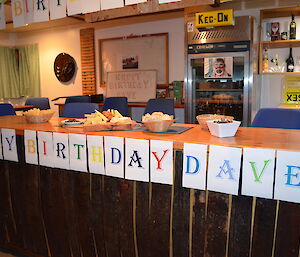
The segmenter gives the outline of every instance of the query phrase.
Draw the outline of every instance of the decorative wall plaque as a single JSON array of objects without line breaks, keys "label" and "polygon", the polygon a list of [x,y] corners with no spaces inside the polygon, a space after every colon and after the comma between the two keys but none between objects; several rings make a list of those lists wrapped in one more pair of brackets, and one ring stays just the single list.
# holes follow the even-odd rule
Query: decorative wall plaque
[{"label": "decorative wall plaque", "polygon": [[58,80],[62,82],[67,82],[71,80],[74,75],[76,67],[76,63],[73,57],[68,54],[64,53],[60,53],[55,59],[54,66],[54,72]]}]

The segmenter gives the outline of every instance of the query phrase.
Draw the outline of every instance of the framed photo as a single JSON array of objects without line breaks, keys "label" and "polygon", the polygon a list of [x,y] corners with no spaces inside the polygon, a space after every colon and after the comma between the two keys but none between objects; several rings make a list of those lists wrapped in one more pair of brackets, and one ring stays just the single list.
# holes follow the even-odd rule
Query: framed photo
[{"label": "framed photo", "polygon": [[218,57],[214,58],[204,58],[204,78],[232,78],[233,66],[233,57]]},{"label": "framed photo", "polygon": [[156,70],[157,76],[157,85],[163,85],[167,86],[169,83],[169,46],[168,33],[155,33],[157,34],[132,35],[124,37],[101,39],[99,41],[100,83],[102,85],[106,85],[107,81],[107,75],[109,72],[138,70]]}]

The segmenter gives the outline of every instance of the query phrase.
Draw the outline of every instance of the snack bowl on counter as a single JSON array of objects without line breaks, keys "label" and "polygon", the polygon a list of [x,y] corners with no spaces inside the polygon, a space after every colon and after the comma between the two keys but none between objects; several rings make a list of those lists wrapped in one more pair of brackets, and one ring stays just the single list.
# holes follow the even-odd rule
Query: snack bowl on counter
[{"label": "snack bowl on counter", "polygon": [[51,119],[55,112],[55,111],[48,109],[50,110],[41,110],[37,108],[33,108],[35,109],[31,109],[25,112],[24,113],[25,118],[27,122],[32,123],[43,123],[47,122]]},{"label": "snack bowl on counter", "polygon": [[241,123],[240,121],[230,120],[220,119],[218,120],[212,120],[206,121],[211,135],[218,137],[234,137]]},{"label": "snack bowl on counter", "polygon": [[142,122],[147,129],[152,132],[166,132],[169,128],[174,122],[175,120],[173,115],[163,114],[165,113],[159,112],[153,112],[152,114],[146,113],[142,118]]},{"label": "snack bowl on counter", "polygon": [[196,118],[202,129],[207,130],[209,129],[207,123],[207,121],[212,120],[222,119],[223,118],[228,120],[232,120],[235,118],[232,116],[227,116],[215,114],[201,114],[203,115],[198,115]]},{"label": "snack bowl on counter", "polygon": [[168,131],[169,127],[174,123],[175,119],[170,119],[172,120],[160,120],[144,121],[142,122],[149,131],[154,132],[164,132]]}]

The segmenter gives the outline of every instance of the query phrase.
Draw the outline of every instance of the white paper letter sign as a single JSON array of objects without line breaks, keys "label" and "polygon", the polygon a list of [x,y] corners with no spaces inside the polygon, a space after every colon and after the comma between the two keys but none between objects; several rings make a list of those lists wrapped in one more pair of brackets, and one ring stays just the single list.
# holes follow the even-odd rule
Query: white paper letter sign
[{"label": "white paper letter sign", "polygon": [[100,0],[90,0],[88,1],[84,1],[84,3],[82,9],[82,13],[87,13],[96,12],[100,10]]},{"label": "white paper letter sign", "polygon": [[105,136],[104,138],[105,150],[105,161],[106,175],[115,177],[124,178],[124,138],[120,137],[115,137]]},{"label": "white paper letter sign", "polygon": [[56,19],[58,19],[66,17],[66,0],[50,0],[50,18],[51,20]]},{"label": "white paper letter sign", "polygon": [[[2,135],[0,132],[0,159],[3,159],[3,150],[2,139]],[[1,129],[0,131],[1,133]]]},{"label": "white paper letter sign", "polygon": [[5,160],[8,160],[18,162],[18,157],[16,141],[16,134],[14,129],[2,129],[2,135],[3,151],[3,155]]},{"label": "white paper letter sign", "polygon": [[275,176],[275,182],[274,199],[281,200],[291,202],[300,203],[300,152],[277,151],[277,158]]},{"label": "white paper letter sign", "polygon": [[34,3],[33,10],[34,22],[38,22],[47,21],[49,20],[49,5],[48,0],[35,0]]},{"label": "white paper letter sign", "polygon": [[275,158],[275,150],[267,149],[244,148],[243,160],[242,179],[242,193],[243,195],[260,197],[272,199],[273,195],[274,170]]},{"label": "white paper letter sign", "polygon": [[69,134],[69,142],[70,162],[70,169],[73,170],[78,171],[87,172],[87,158],[86,139],[86,135],[74,134]]},{"label": "white paper letter sign", "polygon": [[25,155],[25,159],[26,163],[38,165],[38,153],[37,144],[36,131],[26,130],[24,132],[24,137]]},{"label": "white paper letter sign", "polygon": [[208,177],[207,185],[207,189],[213,191],[224,193],[238,195],[239,182],[241,163],[241,157],[242,149],[240,148],[227,147],[221,146],[211,145],[209,152]]},{"label": "white paper letter sign", "polygon": [[168,3],[173,2],[177,2],[182,0],[158,0],[159,4]]},{"label": "white paper letter sign", "polygon": [[125,0],[125,5],[131,5],[140,3],[147,2],[147,0]]},{"label": "white paper letter sign", "polygon": [[206,189],[206,171],[207,163],[207,145],[196,144],[184,143],[183,164],[183,175],[182,179],[183,187],[204,190]]},{"label": "white paper letter sign", "polygon": [[70,169],[69,147],[68,136],[68,134],[64,133],[53,133],[53,138],[54,162],[54,167],[57,168],[66,169]]},{"label": "white paper letter sign", "polygon": [[173,142],[170,141],[152,140],[150,142],[150,177],[151,182],[158,183],[173,185]]},{"label": "white paper letter sign", "polygon": [[0,29],[5,29],[6,27],[6,22],[4,8],[4,4],[0,2]]},{"label": "white paper letter sign", "polygon": [[124,3],[123,0],[101,0],[101,10],[105,10],[109,9],[118,8],[124,7]]},{"label": "white paper letter sign", "polygon": [[90,173],[100,174],[105,175],[104,160],[104,151],[103,140],[103,136],[95,136],[87,135],[88,155],[89,165],[89,169]]},{"label": "white paper letter sign", "polygon": [[145,182],[149,182],[149,142],[148,140],[138,139],[134,139],[126,138],[125,141],[126,142],[125,147],[125,178],[131,180],[141,181]]},{"label": "white paper letter sign", "polygon": [[25,10],[23,0],[12,0],[11,3],[12,12],[13,20],[13,26],[16,27],[24,26],[26,24],[25,19]]},{"label": "white paper letter sign", "polygon": [[44,132],[38,131],[38,143],[39,159],[40,165],[50,167],[54,167],[53,144],[53,137],[52,133],[48,132]]},{"label": "white paper letter sign", "polygon": [[82,6],[84,3],[80,0],[67,0],[67,8],[68,14],[69,16],[82,13]]}]

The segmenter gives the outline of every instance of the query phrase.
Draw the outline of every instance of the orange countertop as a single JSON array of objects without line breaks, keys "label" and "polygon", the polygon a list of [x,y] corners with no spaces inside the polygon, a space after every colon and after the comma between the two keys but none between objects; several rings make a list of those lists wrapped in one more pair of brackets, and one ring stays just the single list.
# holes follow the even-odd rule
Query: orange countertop
[{"label": "orange countertop", "polygon": [[235,137],[223,138],[214,137],[210,135],[209,131],[202,130],[199,125],[191,124],[180,124],[176,123],[177,126],[192,126],[193,128],[181,134],[152,133],[148,132],[126,131],[112,131],[90,132],[84,132],[82,128],[74,128],[60,127],[58,126],[59,122],[63,118],[53,118],[47,123],[31,124],[26,122],[25,118],[22,116],[4,116],[0,118],[0,128],[7,128],[16,129],[17,134],[22,135],[24,130],[35,130],[51,132],[72,133],[95,135],[113,136],[142,139],[165,140],[174,142],[174,148],[179,149],[183,149],[183,143],[194,143],[211,144],[235,147],[244,147],[265,148],[298,151],[300,150],[300,130],[278,129],[262,128],[240,127]]},{"label": "orange countertop", "polygon": [[[131,107],[146,107],[147,103],[143,102],[128,102],[128,106]],[[184,108],[184,104],[175,104],[174,107],[177,108]],[[55,103],[55,105],[62,106],[66,103]],[[103,103],[99,103],[99,106],[103,106]]]}]

